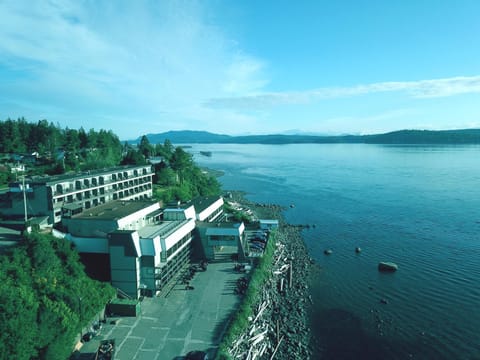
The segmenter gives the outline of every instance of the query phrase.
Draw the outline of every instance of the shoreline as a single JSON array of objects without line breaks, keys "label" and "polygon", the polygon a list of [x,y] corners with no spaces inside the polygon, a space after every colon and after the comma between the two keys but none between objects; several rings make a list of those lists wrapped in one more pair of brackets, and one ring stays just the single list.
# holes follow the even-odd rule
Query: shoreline
[{"label": "shoreline", "polygon": [[[311,291],[321,271],[320,267],[310,256],[301,233],[303,226],[288,224],[285,220],[282,213],[287,208],[273,204],[265,204],[253,202],[246,198],[247,193],[239,191],[226,191],[231,196],[226,196],[224,200],[240,203],[242,207],[250,209],[257,219],[277,219],[280,224],[275,236],[276,246],[270,277],[259,292],[264,300],[258,307],[259,311],[263,312],[261,320],[266,331],[265,337],[268,345],[265,352],[276,359],[285,360],[292,359],[292,353],[298,359],[317,359],[321,357],[321,349],[313,335],[311,317],[314,305]],[[245,346],[244,351],[249,351]],[[254,330],[250,329],[250,334]]]}]

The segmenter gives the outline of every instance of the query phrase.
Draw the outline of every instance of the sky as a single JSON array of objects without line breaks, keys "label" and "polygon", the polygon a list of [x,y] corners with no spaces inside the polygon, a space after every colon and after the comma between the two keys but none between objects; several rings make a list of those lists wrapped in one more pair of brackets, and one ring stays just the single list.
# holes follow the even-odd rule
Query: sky
[{"label": "sky", "polygon": [[142,135],[177,130],[201,130],[230,135],[295,133],[306,134],[372,134],[404,129],[426,129],[430,130],[480,128],[480,0],[404,0],[400,1],[332,0],[293,1],[275,0],[130,1],[114,0],[58,0],[46,1],[0,0],[0,120],[23,117],[32,123],[45,119],[64,128],[111,130],[123,140],[134,139]]}]

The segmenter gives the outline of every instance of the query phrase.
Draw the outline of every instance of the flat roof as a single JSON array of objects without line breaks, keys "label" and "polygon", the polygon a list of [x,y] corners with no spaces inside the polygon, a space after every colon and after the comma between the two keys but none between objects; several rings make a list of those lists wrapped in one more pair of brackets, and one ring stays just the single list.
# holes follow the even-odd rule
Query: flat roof
[{"label": "flat roof", "polygon": [[68,210],[72,210],[83,209],[83,205],[82,204],[78,202],[73,202],[75,203],[69,203],[63,204],[62,208],[64,208]]},{"label": "flat roof", "polygon": [[200,196],[186,202],[182,203],[170,203],[166,206],[165,210],[173,211],[176,210],[183,210],[187,209],[193,205],[197,214],[203,211],[215,202],[222,198],[219,196]]},{"label": "flat roof", "polygon": [[240,227],[242,223],[236,222],[199,222],[201,221],[197,222],[197,226],[204,228],[221,228],[225,229],[238,228]]},{"label": "flat roof", "polygon": [[150,206],[156,203],[155,201],[142,201],[134,200],[128,201],[114,200],[107,203],[88,209],[84,210],[82,213],[72,216],[72,219],[89,219],[96,220],[100,219],[105,220],[116,220],[127,216]]},{"label": "flat roof", "polygon": [[153,238],[159,236],[163,238],[168,237],[172,233],[182,226],[190,221],[190,219],[185,220],[165,221],[159,224],[151,225],[146,226],[138,230],[137,231],[141,239],[142,238]]}]

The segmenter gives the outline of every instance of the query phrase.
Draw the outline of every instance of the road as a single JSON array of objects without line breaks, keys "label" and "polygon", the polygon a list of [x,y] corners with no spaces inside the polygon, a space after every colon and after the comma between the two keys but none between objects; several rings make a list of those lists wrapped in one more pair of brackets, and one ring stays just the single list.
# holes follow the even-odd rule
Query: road
[{"label": "road", "polygon": [[[185,285],[177,284],[169,291],[154,298],[145,298],[141,304],[141,315],[137,317],[109,318],[107,322],[96,337],[83,345],[79,359],[91,359],[98,346],[100,340],[114,338],[116,342],[116,349],[115,360],[181,360],[187,352],[193,350],[202,350],[207,352],[210,358],[214,359],[220,342],[229,320],[234,313],[239,304],[240,298],[235,294],[236,282],[242,275],[233,270],[233,262],[210,263],[206,272],[197,272],[190,284],[194,289],[186,290]],[[117,320],[115,325],[111,324],[112,320]]]}]

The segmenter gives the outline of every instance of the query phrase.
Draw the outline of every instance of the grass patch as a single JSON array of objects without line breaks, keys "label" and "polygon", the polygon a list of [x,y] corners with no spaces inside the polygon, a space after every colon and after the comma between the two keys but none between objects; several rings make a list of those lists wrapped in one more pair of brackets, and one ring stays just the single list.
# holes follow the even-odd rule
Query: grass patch
[{"label": "grass patch", "polygon": [[261,301],[261,292],[265,283],[271,275],[271,270],[275,245],[275,239],[276,231],[273,231],[270,235],[263,257],[259,259],[258,263],[254,267],[249,280],[249,285],[237,312],[233,316],[218,350],[217,356],[217,360],[230,360],[231,358],[228,352],[229,346],[248,328],[249,322],[248,318],[253,316],[253,308]]}]

